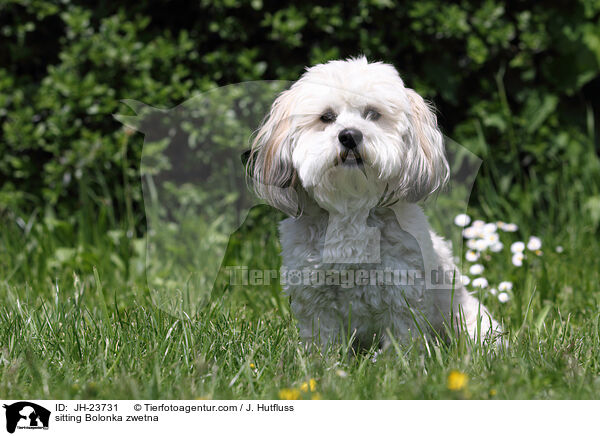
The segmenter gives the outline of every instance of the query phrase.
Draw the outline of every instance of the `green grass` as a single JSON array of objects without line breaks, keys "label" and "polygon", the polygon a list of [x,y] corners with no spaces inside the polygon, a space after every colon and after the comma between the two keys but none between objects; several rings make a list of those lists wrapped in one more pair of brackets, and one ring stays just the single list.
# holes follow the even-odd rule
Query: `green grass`
[{"label": "green grass", "polygon": [[[207,303],[187,312],[168,313],[157,308],[145,282],[144,237],[131,232],[132,223],[119,224],[98,205],[91,205],[69,219],[58,220],[48,210],[27,216],[4,210],[0,237],[0,398],[94,399],[123,398],[278,398],[281,389],[296,389],[310,379],[316,380],[316,391],[323,399],[439,399],[450,398],[493,399],[600,398],[600,249],[597,239],[598,225],[581,209],[586,197],[597,194],[598,180],[592,172],[581,175],[574,168],[557,183],[554,191],[544,185],[530,185],[515,194],[517,199],[495,195],[488,179],[482,180],[471,216],[517,222],[521,229],[513,238],[525,239],[533,233],[543,238],[545,253],[520,268],[512,267],[506,251],[486,261],[486,275],[491,281],[512,280],[515,286],[512,299],[503,305],[487,293],[481,296],[496,318],[504,323],[509,346],[505,349],[469,344],[464,336],[445,342],[392,347],[373,361],[373,350],[351,359],[344,344],[321,352],[300,346],[288,303],[277,288],[219,287]],[[258,209],[230,244],[226,264],[279,266],[275,225],[279,215]],[[447,377],[453,369],[468,375],[468,386],[458,391],[448,390]],[[529,198],[529,192],[553,192],[543,200]],[[566,248],[563,254],[553,252],[558,243]],[[545,210],[529,206],[544,203]],[[304,399],[314,394],[302,392]]]}]

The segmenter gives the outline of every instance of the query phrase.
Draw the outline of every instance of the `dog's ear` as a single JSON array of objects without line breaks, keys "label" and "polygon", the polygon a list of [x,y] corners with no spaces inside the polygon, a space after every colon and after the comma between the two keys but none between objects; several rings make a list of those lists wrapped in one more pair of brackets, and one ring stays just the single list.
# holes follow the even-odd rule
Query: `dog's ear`
[{"label": "dog's ear", "polygon": [[293,119],[292,108],[294,97],[293,88],[280,94],[273,104],[269,113],[263,121],[253,141],[246,165],[246,173],[252,182],[253,188],[257,195],[273,206],[292,216],[298,215],[299,204],[296,190],[297,176],[292,164]]},{"label": "dog's ear", "polygon": [[409,156],[410,154],[408,173],[405,178],[411,181],[405,197],[410,201],[416,202],[439,190],[449,179],[449,166],[445,154],[443,136],[437,125],[437,119],[431,107],[426,103],[422,97],[413,90],[406,88],[407,93],[411,108],[410,118],[409,147]]}]

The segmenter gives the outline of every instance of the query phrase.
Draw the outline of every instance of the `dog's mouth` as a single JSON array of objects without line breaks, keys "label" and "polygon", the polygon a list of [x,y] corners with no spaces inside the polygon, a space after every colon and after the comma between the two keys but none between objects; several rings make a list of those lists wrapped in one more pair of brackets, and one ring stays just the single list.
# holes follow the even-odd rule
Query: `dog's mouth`
[{"label": "dog's mouth", "polygon": [[343,150],[337,157],[335,161],[334,166],[357,167],[362,168],[364,164],[362,158],[358,152],[353,150]]}]

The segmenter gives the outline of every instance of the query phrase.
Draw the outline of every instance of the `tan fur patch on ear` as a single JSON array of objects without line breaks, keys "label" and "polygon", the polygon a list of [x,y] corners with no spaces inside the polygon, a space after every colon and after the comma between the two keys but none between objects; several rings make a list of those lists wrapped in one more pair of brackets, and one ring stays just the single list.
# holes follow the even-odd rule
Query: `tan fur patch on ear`
[{"label": "tan fur patch on ear", "polygon": [[418,148],[422,154],[421,162],[424,166],[417,176],[416,180],[420,180],[420,188],[416,191],[420,193],[414,198],[428,196],[443,186],[447,181],[449,177],[449,167],[445,155],[443,136],[437,125],[437,119],[431,106],[418,94],[414,90],[407,88],[407,95],[411,105],[411,119],[414,139]]},{"label": "tan fur patch on ear", "polygon": [[255,160],[256,168],[255,177],[258,177],[258,181],[264,184],[269,185],[279,186],[281,181],[282,163],[282,149],[290,133],[291,123],[289,109],[278,100],[274,104],[272,109],[268,117],[263,124],[253,142],[251,150],[251,155]]},{"label": "tan fur patch on ear", "polygon": [[293,128],[292,117],[292,101],[293,93],[291,89],[283,92],[275,101],[269,114],[265,119],[252,144],[249,162],[251,162],[251,172],[247,166],[247,174],[251,173],[254,189],[258,196],[262,198],[272,205],[290,214],[295,214],[297,209],[297,202],[293,190],[296,179],[296,174],[291,162],[291,132]]},{"label": "tan fur patch on ear", "polygon": [[434,141],[431,134],[432,129],[437,130],[437,120],[433,112],[433,108],[417,93],[414,90],[407,88],[407,92],[413,114],[413,119],[414,127],[417,138],[430,165],[432,164]]}]

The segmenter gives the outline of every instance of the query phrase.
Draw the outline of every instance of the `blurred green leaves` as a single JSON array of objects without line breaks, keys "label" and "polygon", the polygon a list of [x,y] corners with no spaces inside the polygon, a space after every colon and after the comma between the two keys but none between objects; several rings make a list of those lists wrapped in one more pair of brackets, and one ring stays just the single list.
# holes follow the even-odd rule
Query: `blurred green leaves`
[{"label": "blurred green leaves", "polygon": [[[504,195],[537,173],[553,179],[565,163],[585,167],[594,155],[595,127],[600,109],[600,4],[596,1],[505,2],[486,0],[481,2],[425,0],[397,3],[378,0],[362,0],[355,3],[289,2],[221,0],[177,5],[165,0],[149,3],[64,0],[10,0],[0,3],[0,183],[0,209],[9,207],[29,210],[49,204],[63,217],[80,207],[84,195],[97,206],[112,204],[116,220],[125,215],[128,201],[137,212],[136,225],[143,225],[139,172],[143,137],[126,130],[110,116],[119,111],[119,100],[132,99],[167,109],[211,88],[251,80],[294,80],[307,65],[364,53],[371,59],[394,63],[407,83],[436,104],[443,132],[486,159],[494,189]],[[202,132],[189,132],[192,143]]]}]

